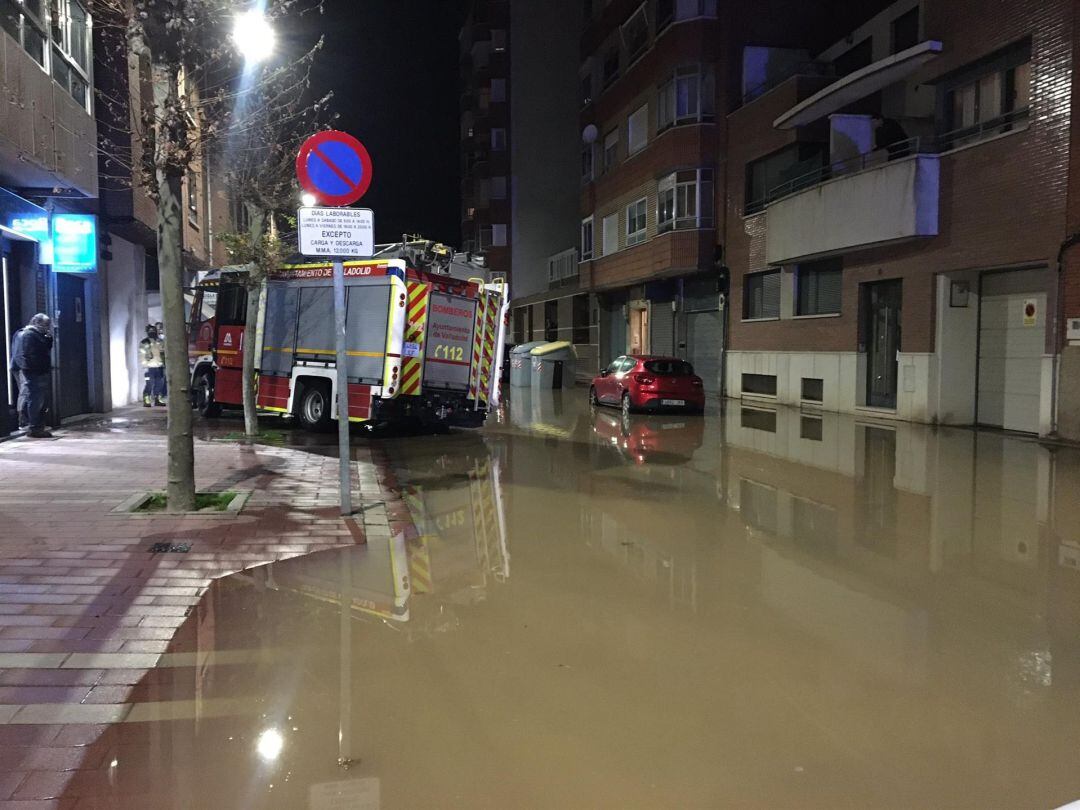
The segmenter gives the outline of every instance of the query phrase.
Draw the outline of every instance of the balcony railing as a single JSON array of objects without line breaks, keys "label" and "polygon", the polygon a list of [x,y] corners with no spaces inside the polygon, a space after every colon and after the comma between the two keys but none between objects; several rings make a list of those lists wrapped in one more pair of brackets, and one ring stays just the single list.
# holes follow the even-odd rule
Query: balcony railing
[{"label": "balcony railing", "polygon": [[1029,108],[1025,107],[973,126],[958,129],[932,136],[920,136],[900,141],[846,160],[819,165],[807,172],[801,172],[789,179],[769,189],[765,197],[747,202],[744,208],[744,214],[749,215],[761,212],[771,203],[784,197],[841,176],[849,175],[909,156],[938,154],[1024,128],[1029,117]]}]

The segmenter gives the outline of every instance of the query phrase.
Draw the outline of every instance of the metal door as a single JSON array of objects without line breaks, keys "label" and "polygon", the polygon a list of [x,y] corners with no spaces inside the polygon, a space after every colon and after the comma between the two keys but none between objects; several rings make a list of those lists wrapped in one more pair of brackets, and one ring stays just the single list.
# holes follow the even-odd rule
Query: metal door
[{"label": "metal door", "polygon": [[58,416],[64,418],[89,412],[86,303],[85,294],[85,281],[80,277],[62,273],[57,275],[57,303],[59,311],[59,320],[57,325],[59,394]]},{"label": "metal door", "polygon": [[687,359],[694,367],[696,374],[702,378],[705,391],[709,393],[720,393],[722,382],[720,377],[723,336],[722,313],[718,311],[691,312],[687,316]]},{"label": "metal door", "polygon": [[898,354],[901,349],[901,322],[902,283],[899,279],[866,285],[866,312],[865,316],[867,365],[867,404],[873,407],[896,408],[898,371]]},{"label": "metal door", "polygon": [[651,304],[650,309],[650,331],[649,350],[651,354],[670,356],[674,354],[675,343],[674,339],[675,319],[671,301],[659,301]]},{"label": "metal door", "polygon": [[1041,396],[1042,357],[1045,351],[1047,295],[1042,291],[1029,291],[1045,281],[1039,272],[1011,272],[994,274],[984,277],[980,302],[979,354],[978,359],[978,424],[1031,433],[1038,433]]}]

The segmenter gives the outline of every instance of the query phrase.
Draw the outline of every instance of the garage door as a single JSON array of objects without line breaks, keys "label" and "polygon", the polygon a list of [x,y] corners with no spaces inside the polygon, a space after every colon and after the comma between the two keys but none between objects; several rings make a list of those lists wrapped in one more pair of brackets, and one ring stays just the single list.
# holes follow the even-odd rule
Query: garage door
[{"label": "garage door", "polygon": [[1016,291],[1024,282],[1023,273],[1006,273],[985,277],[980,309],[978,384],[978,422],[983,425],[1037,434],[1039,427],[1042,358],[1045,348],[1047,295],[1043,292]]},{"label": "garage door", "polygon": [[670,356],[674,356],[674,314],[671,301],[657,301],[651,303],[650,320],[650,339],[649,350],[651,354]]},{"label": "garage door", "polygon": [[721,389],[720,372],[720,358],[722,346],[722,320],[720,311],[691,312],[687,316],[687,358],[694,367],[696,372],[702,379],[707,393],[719,393]]}]

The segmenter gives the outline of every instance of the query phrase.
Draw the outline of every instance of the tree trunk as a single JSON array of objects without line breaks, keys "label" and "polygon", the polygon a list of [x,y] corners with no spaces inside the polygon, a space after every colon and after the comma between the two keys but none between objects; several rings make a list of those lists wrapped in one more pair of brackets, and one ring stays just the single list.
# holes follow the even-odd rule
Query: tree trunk
[{"label": "tree trunk", "polygon": [[[167,507],[170,512],[193,511],[195,506],[195,475],[187,327],[185,313],[182,243],[182,218],[180,178],[169,174],[164,154],[168,135],[165,127],[161,127],[158,136],[156,161],[158,186],[157,213],[158,218],[157,241],[160,286],[165,334],[165,354],[168,389],[167,407],[168,421]],[[155,74],[154,89],[155,112],[159,120],[164,120],[176,80],[165,71],[157,70]]]},{"label": "tree trunk", "polygon": [[247,286],[247,303],[245,320],[244,347],[242,369],[242,387],[245,430],[247,437],[252,438],[257,436],[259,429],[257,414],[255,374],[255,362],[256,334],[258,319],[261,285],[254,281],[257,272],[252,264],[249,270],[252,278]]},{"label": "tree trunk", "polygon": [[[257,261],[252,261],[248,267],[249,276],[247,287],[248,296],[245,320],[244,347],[242,371],[242,387],[245,433],[250,438],[257,436],[258,432],[255,375],[255,347],[257,346],[256,333],[258,323],[259,301],[265,274],[264,269],[259,266]],[[245,204],[248,212],[249,235],[253,251],[262,238],[265,225],[265,215],[253,205]]]}]

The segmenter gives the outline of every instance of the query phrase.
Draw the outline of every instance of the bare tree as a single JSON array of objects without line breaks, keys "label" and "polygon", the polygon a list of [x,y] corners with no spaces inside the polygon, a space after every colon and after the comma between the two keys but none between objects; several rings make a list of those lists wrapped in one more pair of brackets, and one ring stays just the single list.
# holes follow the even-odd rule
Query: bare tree
[{"label": "bare tree", "polygon": [[[295,177],[295,157],[305,138],[328,125],[333,118],[329,111],[330,94],[313,99],[310,80],[311,68],[323,46],[321,40],[302,57],[266,70],[252,92],[239,101],[244,112],[235,118],[228,135],[223,164],[234,199],[243,206],[245,223],[235,223],[237,231],[221,236],[233,261],[246,266],[247,304],[245,323],[245,347],[254,347],[261,291],[268,275],[291,252],[280,236],[276,222],[290,222],[298,201]],[[243,357],[243,404],[246,435],[253,438],[258,432],[255,378],[255,352],[245,350]]]},{"label": "bare tree", "polygon": [[[114,104],[133,112],[129,146],[101,144],[113,162],[131,172],[132,182],[146,190],[155,202],[157,217],[157,244],[165,338],[168,397],[167,503],[169,511],[191,511],[195,504],[194,452],[190,382],[183,290],[184,282],[181,186],[186,173],[217,156],[228,135],[237,133],[245,95],[257,93],[263,73],[252,77],[241,70],[230,37],[238,4],[229,0],[94,0],[95,24],[113,27],[122,34],[111,67],[130,76],[123,97],[99,97],[99,103]],[[319,0],[256,0],[271,21],[321,7]]]}]

